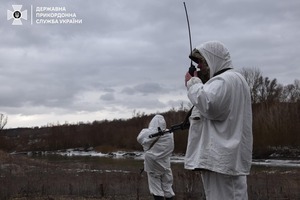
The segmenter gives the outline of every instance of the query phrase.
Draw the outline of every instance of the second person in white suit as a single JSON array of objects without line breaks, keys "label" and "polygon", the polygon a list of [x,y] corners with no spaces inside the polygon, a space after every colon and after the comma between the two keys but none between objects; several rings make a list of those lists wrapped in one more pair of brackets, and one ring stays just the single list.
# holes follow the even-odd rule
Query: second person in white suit
[{"label": "second person in white suit", "polygon": [[142,129],[137,138],[137,140],[143,147],[145,153],[144,164],[144,169],[146,173],[147,171],[149,189],[155,200],[172,200],[175,195],[172,188],[173,182],[173,178],[170,161],[170,158],[174,149],[174,144],[173,133],[168,133],[158,137],[150,138],[149,139],[149,135],[157,133],[159,127],[163,132],[166,128],[166,123],[164,117],[161,115],[155,115],[149,124],[148,128]]}]

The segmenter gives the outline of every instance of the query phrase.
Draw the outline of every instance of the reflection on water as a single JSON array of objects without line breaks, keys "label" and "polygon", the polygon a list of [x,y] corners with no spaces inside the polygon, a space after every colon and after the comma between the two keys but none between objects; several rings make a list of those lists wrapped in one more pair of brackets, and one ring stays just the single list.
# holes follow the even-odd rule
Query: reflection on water
[{"label": "reflection on water", "polygon": [[[119,162],[128,162],[128,161],[132,162],[132,160],[142,161],[144,158],[144,153],[136,151],[132,152],[128,152],[122,151],[107,153],[96,152],[92,150],[90,151],[84,151],[80,149],[68,149],[64,150],[49,152],[22,152],[30,156],[38,156],[45,159],[63,159],[61,160],[70,159],[81,159],[85,160],[89,158],[97,158],[105,161],[106,163],[117,162],[116,160],[119,160]],[[300,160],[276,159],[253,159],[253,166],[281,167],[287,167],[300,168]],[[184,163],[184,155],[178,155],[174,154],[171,158],[171,163]]]}]

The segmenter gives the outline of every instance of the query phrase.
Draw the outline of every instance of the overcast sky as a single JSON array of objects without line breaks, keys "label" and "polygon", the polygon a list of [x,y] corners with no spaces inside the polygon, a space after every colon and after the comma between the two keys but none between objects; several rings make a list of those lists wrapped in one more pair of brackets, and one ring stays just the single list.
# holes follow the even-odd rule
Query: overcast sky
[{"label": "overcast sky", "polygon": [[[5,0],[0,2],[0,82],[0,112],[8,116],[7,128],[43,126],[51,124],[58,124],[84,122],[92,122],[96,120],[130,118],[136,113],[153,113],[162,112],[188,104],[184,82],[184,76],[190,64],[188,57],[190,49],[183,1],[174,0],[12,0]],[[254,67],[260,69],[264,77],[275,78],[283,85],[291,84],[300,77],[300,19],[300,0],[293,0],[186,0],[190,20],[193,48],[208,40],[218,40],[224,43],[230,51],[235,68]],[[21,11],[23,19],[12,18],[7,21],[7,15],[16,11],[11,5],[22,5]],[[75,24],[61,24],[61,20],[77,19]],[[62,18],[54,17],[53,13],[72,13]],[[12,25],[14,20],[21,21],[23,25]],[[58,11],[52,7],[66,8]],[[27,9],[27,20],[24,19],[25,11]],[[48,19],[46,24],[41,22]]]}]

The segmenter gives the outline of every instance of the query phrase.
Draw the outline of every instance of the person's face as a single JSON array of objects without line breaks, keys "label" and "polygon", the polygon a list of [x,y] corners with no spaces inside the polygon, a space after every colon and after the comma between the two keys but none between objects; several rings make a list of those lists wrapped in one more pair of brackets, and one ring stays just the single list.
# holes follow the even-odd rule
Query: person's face
[{"label": "person's face", "polygon": [[199,61],[197,67],[198,69],[199,67],[200,71],[202,71],[204,74],[209,73],[209,68],[207,63],[206,60],[202,59],[199,59]]},{"label": "person's face", "polygon": [[202,81],[204,83],[208,81],[210,77],[210,73],[209,73],[210,71],[207,63],[205,59],[203,58],[198,58],[197,67],[198,69],[199,67],[200,71],[198,71],[198,76]]}]

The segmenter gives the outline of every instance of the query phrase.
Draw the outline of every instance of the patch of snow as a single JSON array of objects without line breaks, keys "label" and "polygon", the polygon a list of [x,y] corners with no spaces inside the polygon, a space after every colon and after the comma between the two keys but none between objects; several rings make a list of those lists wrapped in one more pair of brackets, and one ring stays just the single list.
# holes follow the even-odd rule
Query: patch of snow
[{"label": "patch of snow", "polygon": [[298,168],[299,167],[300,169],[300,160],[285,160],[271,159],[267,159],[265,160],[253,160],[252,164],[255,165],[265,166],[282,167],[294,167]]},{"label": "patch of snow", "polygon": [[[131,152],[120,151],[108,153],[104,153],[93,151],[95,150],[86,151],[85,150],[76,148],[78,149],[69,149],[51,152],[22,152],[20,153],[26,154],[30,156],[34,154],[35,155],[40,155],[44,156],[51,155],[58,155],[71,157],[72,156],[81,156],[102,157],[106,157],[114,159],[127,159],[144,160],[144,152],[135,151]],[[283,167],[291,167],[300,168],[300,160],[274,159],[253,159],[253,160],[252,164],[258,166],[262,166]],[[184,155],[178,155],[174,154],[171,158],[171,163],[184,163]],[[19,154],[20,152],[18,153],[14,152],[13,154]]]}]

